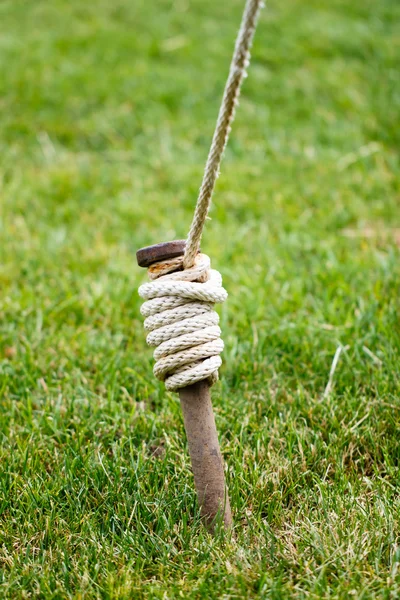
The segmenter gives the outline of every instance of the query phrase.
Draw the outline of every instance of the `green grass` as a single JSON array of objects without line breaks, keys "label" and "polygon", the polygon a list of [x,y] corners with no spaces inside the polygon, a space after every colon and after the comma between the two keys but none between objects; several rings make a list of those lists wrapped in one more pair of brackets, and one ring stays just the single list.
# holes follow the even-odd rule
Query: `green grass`
[{"label": "green grass", "polygon": [[[200,525],[178,399],[153,378],[151,351],[145,344],[137,288],[147,275],[136,266],[135,250],[142,246],[187,235],[241,13],[242,1],[182,0],[96,0],[88,4],[77,0],[3,0],[0,4],[1,107],[0,388],[1,401],[0,494],[0,598],[14,598],[266,598],[394,599],[400,597],[400,367],[399,284],[400,6],[396,0],[269,1],[262,16],[243,93],[202,245],[222,274],[230,296],[220,312],[226,348],[220,382],[212,390],[234,514],[236,539],[211,538]],[[343,346],[328,395],[324,393],[337,347]]]}]

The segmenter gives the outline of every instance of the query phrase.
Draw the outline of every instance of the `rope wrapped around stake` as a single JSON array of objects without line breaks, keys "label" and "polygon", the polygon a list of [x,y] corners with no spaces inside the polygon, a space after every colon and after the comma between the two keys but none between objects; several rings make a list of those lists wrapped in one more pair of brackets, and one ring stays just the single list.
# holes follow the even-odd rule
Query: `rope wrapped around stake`
[{"label": "rope wrapped around stake", "polygon": [[194,266],[183,270],[183,256],[158,262],[149,267],[148,271],[151,282],[143,284],[139,289],[139,295],[146,300],[141,307],[141,314],[145,317],[144,326],[148,334],[146,339],[148,344],[156,347],[154,354],[155,361],[154,373],[157,378],[164,381],[167,389],[173,391],[207,379],[211,385],[218,379],[218,370],[222,363],[219,355],[224,348],[219,325],[219,317],[214,308],[214,304],[224,302],[228,294],[222,286],[222,278],[219,272],[210,268],[210,259],[206,254],[196,254]]},{"label": "rope wrapped around stake", "polygon": [[138,265],[149,268],[150,282],[139,287],[139,295],[146,300],[142,306],[141,312],[145,317],[145,327],[148,332],[147,343],[156,347],[154,373],[159,379],[164,380],[168,390],[178,390],[184,419],[197,494],[202,514],[209,529],[214,532],[217,517],[222,515],[224,528],[229,529],[232,525],[232,516],[225,482],[223,461],[221,455],[213,412],[209,385],[216,381],[221,363],[220,354],[224,346],[220,336],[219,319],[213,307],[227,298],[227,293],[223,288],[220,274],[210,268],[210,261],[207,255],[198,254],[202,235],[222,157],[229,135],[241,87],[250,58],[250,51],[262,0],[246,0],[245,7],[217,122],[192,222],[187,239],[157,244],[139,249],[136,254]]}]

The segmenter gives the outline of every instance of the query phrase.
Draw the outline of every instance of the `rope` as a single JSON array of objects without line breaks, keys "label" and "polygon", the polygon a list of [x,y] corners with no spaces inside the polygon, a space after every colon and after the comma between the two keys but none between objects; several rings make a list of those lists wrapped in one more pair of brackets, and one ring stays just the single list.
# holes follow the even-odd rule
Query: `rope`
[{"label": "rope", "polygon": [[250,50],[260,9],[263,5],[262,0],[247,0],[245,7],[239,32],[237,38],[228,78],[225,88],[223,97],[211,146],[209,153],[192,223],[190,229],[187,240],[183,264],[184,269],[191,267],[200,248],[200,243],[205,222],[207,217],[216,180],[219,174],[220,163],[227,143],[239,96],[242,82],[245,76],[250,59]]},{"label": "rope", "polygon": [[139,289],[139,295],[146,300],[141,307],[141,314],[146,317],[144,325],[148,333],[146,340],[149,345],[156,346],[154,357],[156,361],[153,371],[157,378],[164,381],[167,389],[174,391],[205,379],[212,385],[218,378],[218,370],[222,362],[219,355],[225,347],[220,337],[219,316],[213,309],[215,303],[222,303],[227,297],[227,293],[223,287],[220,272],[210,269],[210,258],[204,254],[197,254],[193,267],[182,271],[183,257],[159,262],[148,270],[152,282],[143,284]]},{"label": "rope", "polygon": [[218,378],[218,370],[222,363],[220,355],[224,347],[219,326],[219,316],[214,310],[214,304],[224,302],[228,295],[223,287],[221,275],[210,267],[210,257],[199,253],[200,243],[222,157],[228,138],[242,82],[245,76],[250,57],[249,53],[262,0],[247,0],[228,77],[193,219],[186,243],[184,256],[155,263],[148,270],[151,281],[139,287],[139,295],[145,299],[140,311],[145,318],[144,326],[148,332],[147,343],[155,347],[154,356],[155,360],[154,373],[157,378],[165,382],[166,388],[173,391],[206,379],[212,385]]}]

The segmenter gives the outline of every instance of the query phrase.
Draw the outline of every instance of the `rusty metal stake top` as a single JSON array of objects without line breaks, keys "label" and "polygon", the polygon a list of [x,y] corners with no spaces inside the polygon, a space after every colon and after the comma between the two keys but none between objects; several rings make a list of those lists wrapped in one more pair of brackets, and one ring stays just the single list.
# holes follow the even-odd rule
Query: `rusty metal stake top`
[{"label": "rusty metal stake top", "polygon": [[169,242],[164,242],[139,249],[136,254],[137,262],[140,267],[144,267],[146,268],[157,262],[178,257],[184,255],[186,240],[177,240]]}]

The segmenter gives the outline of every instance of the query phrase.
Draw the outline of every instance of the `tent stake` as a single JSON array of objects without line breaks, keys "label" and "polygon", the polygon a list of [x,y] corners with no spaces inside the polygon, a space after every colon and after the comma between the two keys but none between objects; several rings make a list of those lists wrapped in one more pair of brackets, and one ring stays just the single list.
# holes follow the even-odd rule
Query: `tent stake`
[{"label": "tent stake", "polygon": [[[198,501],[201,509],[201,514],[208,529],[212,532],[218,522],[227,530],[232,526],[232,518],[229,499],[225,482],[224,467],[220,449],[211,399],[210,387],[207,381],[200,381],[194,384],[178,390],[184,419],[184,424],[187,437]],[[174,241],[143,248],[137,252],[137,259],[139,266],[148,267],[157,262],[184,255],[184,241]]]}]

